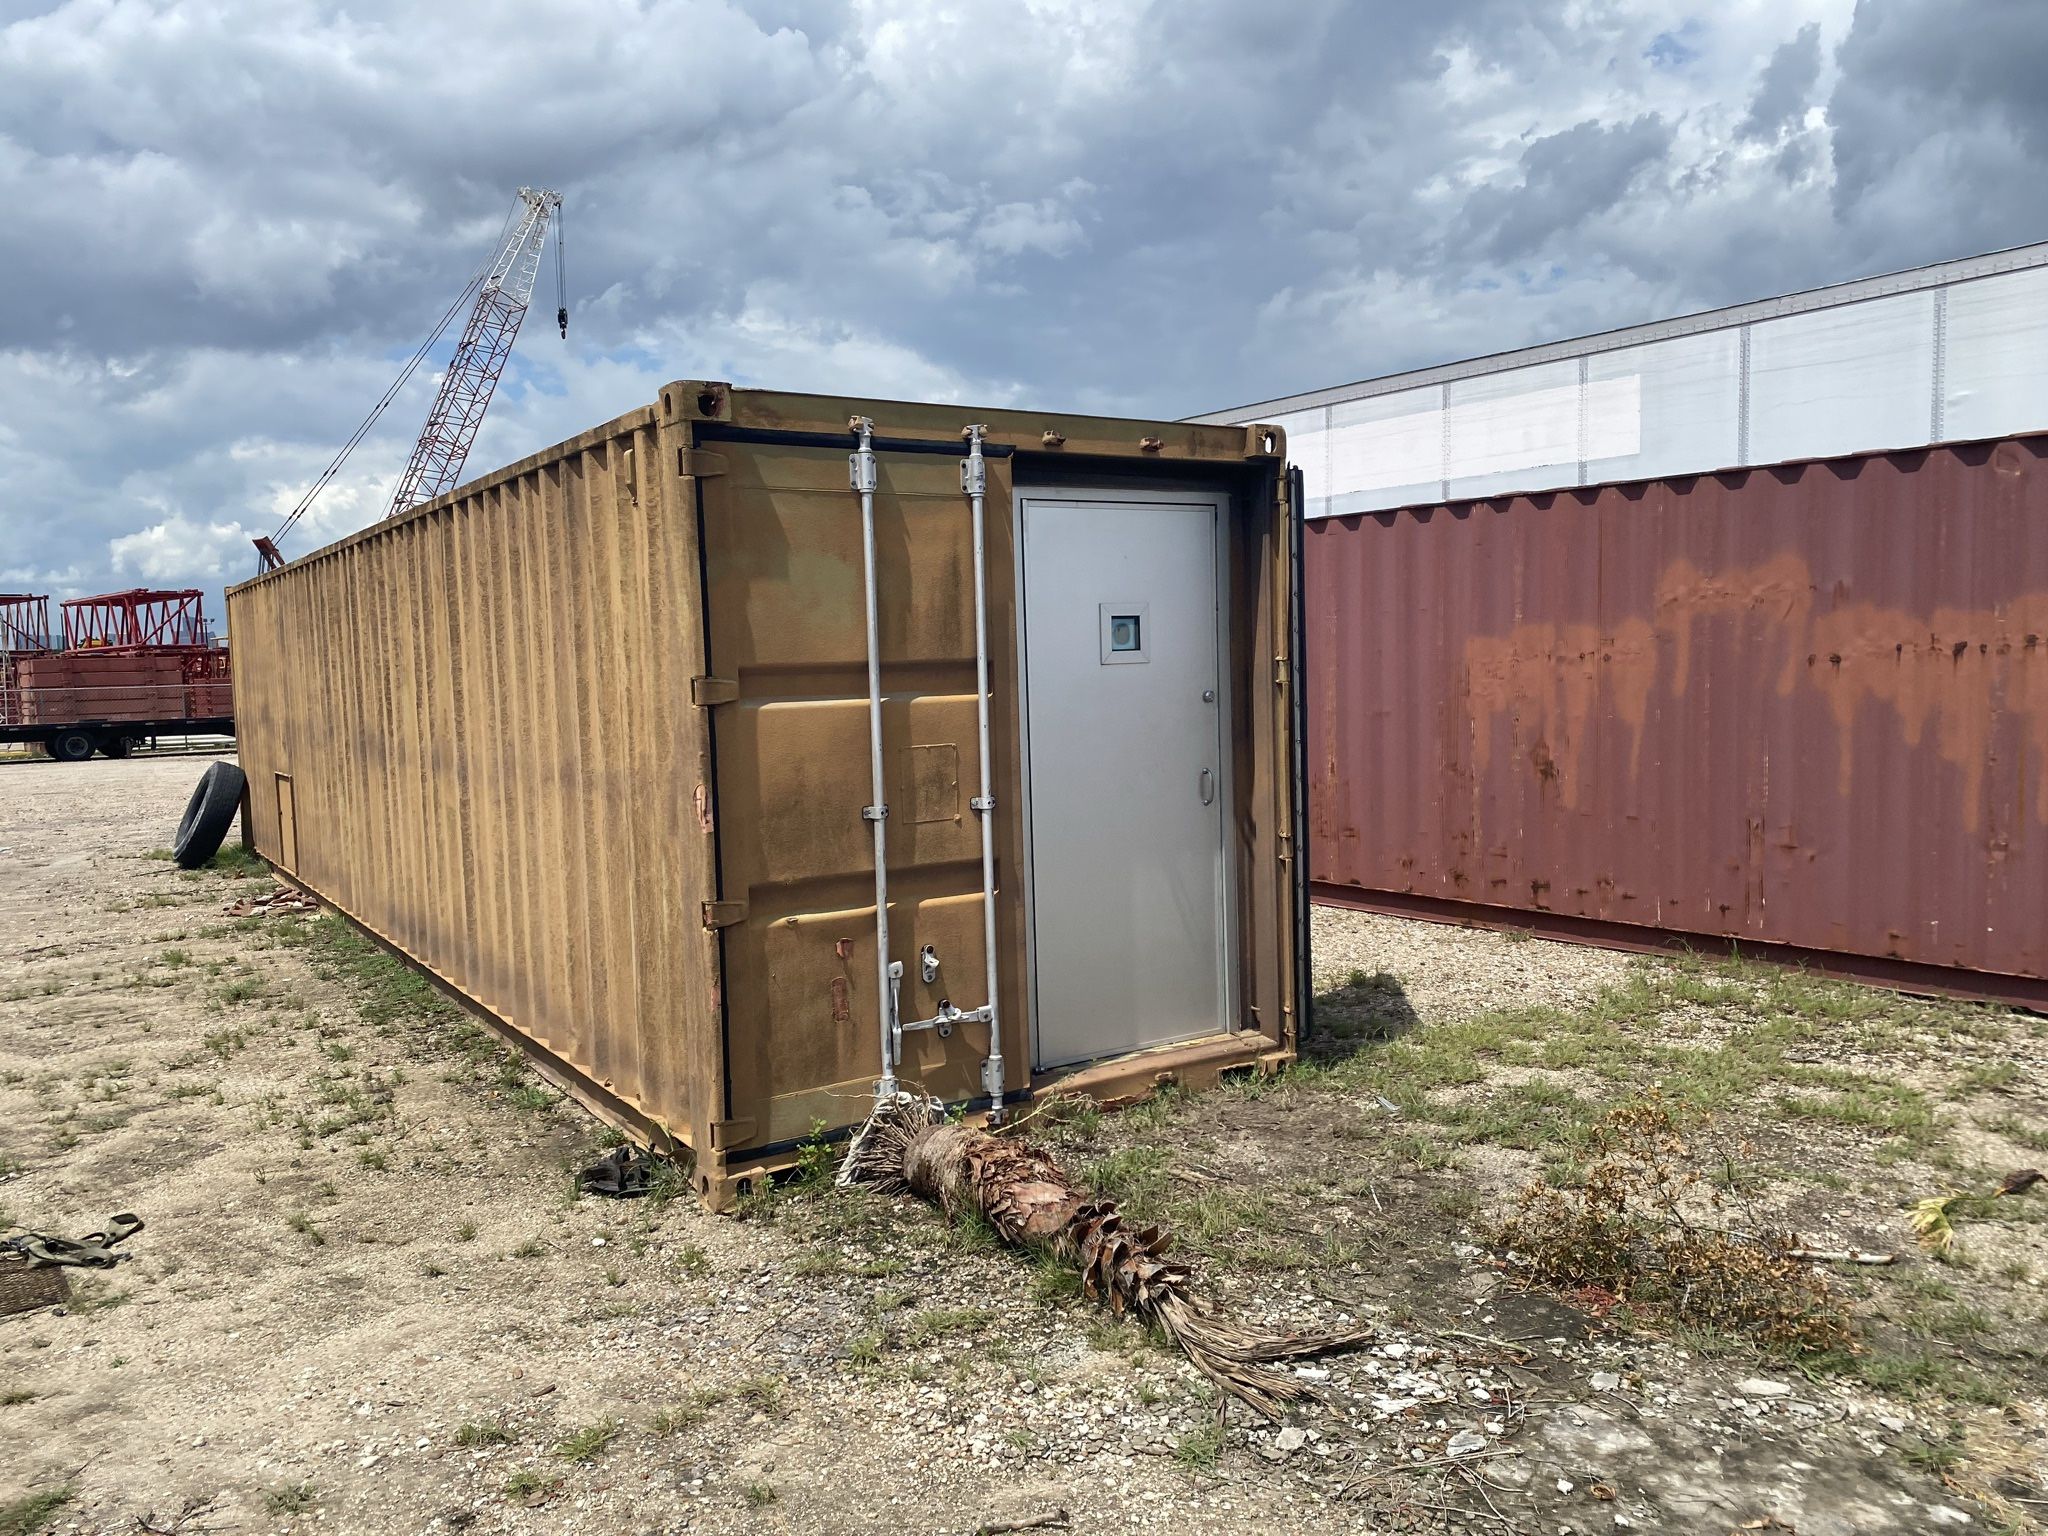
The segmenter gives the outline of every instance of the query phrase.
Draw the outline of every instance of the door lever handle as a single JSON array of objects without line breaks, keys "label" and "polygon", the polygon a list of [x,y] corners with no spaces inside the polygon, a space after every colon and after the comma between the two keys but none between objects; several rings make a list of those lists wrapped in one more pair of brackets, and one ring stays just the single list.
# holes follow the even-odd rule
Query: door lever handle
[{"label": "door lever handle", "polygon": [[1211,770],[1203,768],[1199,776],[1199,792],[1201,803],[1205,805],[1213,804],[1215,796],[1214,776]]}]

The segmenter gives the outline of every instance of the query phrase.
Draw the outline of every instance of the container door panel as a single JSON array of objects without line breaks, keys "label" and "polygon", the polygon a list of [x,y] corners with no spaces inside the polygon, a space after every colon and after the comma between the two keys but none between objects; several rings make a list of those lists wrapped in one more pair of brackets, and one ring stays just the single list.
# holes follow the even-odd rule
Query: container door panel
[{"label": "container door panel", "polygon": [[[872,840],[861,813],[870,795],[860,502],[846,487],[846,452],[795,445],[718,444],[730,467],[702,487],[710,670],[738,694],[714,710],[721,899],[746,910],[723,934],[730,1118],[754,1123],[740,1147],[773,1145],[864,1118],[880,1068]],[[883,454],[876,500],[892,958],[905,962],[901,1009],[905,1020],[935,1017],[943,1000],[968,1011],[984,1003],[978,828],[968,804],[978,772],[970,525],[953,458]],[[972,1096],[987,1043],[985,1027],[907,1039],[903,1072],[949,1100]],[[940,976],[925,984],[917,959],[927,944],[941,957]]]}]

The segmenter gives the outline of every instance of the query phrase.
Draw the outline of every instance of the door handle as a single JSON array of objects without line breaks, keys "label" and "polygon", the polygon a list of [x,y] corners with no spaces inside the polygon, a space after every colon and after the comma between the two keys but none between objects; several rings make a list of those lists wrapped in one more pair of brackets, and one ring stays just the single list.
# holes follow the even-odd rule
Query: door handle
[{"label": "door handle", "polygon": [[1199,776],[1199,792],[1201,803],[1205,805],[1213,804],[1215,796],[1214,776],[1211,770],[1203,768]]}]

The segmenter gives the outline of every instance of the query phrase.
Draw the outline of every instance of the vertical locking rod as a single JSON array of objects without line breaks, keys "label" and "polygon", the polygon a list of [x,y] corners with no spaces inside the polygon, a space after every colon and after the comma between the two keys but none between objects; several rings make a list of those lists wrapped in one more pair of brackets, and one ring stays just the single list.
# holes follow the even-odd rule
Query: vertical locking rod
[{"label": "vertical locking rod", "polygon": [[979,760],[979,795],[970,802],[980,821],[987,1007],[991,1046],[983,1067],[983,1085],[991,1100],[991,1120],[1002,1122],[1004,1066],[997,996],[998,977],[992,782],[985,517],[987,470],[983,447],[986,427],[972,424],[964,429],[969,456],[961,461],[962,486],[971,503],[975,610]]},{"label": "vertical locking rod", "polygon": [[889,932],[882,704],[874,495],[878,479],[871,418],[853,417],[848,428],[858,436],[858,447],[849,457],[850,486],[861,499],[871,772],[871,802],[861,813],[871,826],[875,869],[876,955],[882,1072],[875,1089],[878,1104],[894,1099],[898,1091],[895,1072],[897,1035],[896,989],[892,982]]}]

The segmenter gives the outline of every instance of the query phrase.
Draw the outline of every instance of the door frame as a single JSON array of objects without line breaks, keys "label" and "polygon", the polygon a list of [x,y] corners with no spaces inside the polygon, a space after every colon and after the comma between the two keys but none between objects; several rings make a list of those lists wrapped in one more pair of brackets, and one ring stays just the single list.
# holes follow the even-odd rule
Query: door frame
[{"label": "door frame", "polygon": [[1086,1061],[1045,1069],[1040,1031],[1039,978],[1032,808],[1029,669],[1030,621],[1025,530],[1027,508],[1032,504],[1075,502],[1108,505],[1208,505],[1214,510],[1214,613],[1217,645],[1218,853],[1217,947],[1219,1015],[1214,1028],[1094,1058],[1100,1060],[1240,1030],[1237,893],[1238,869],[1232,832],[1235,806],[1232,723],[1235,697],[1230,659],[1231,536],[1235,496],[1214,486],[1172,489],[1072,483],[1036,484],[1020,481],[1013,486],[1011,521],[1017,627],[1014,652],[1018,703],[1020,895],[1023,916],[1027,1022],[1032,1072],[1078,1070]]}]

